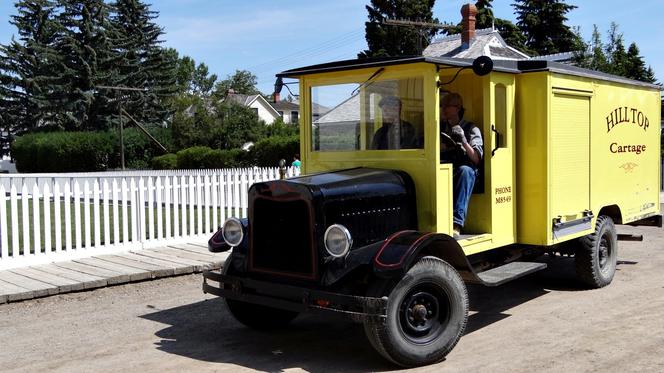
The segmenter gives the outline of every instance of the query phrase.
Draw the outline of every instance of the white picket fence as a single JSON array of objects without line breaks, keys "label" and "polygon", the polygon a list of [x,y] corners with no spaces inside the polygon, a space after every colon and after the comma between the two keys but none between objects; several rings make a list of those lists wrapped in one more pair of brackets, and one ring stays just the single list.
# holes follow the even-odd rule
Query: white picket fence
[{"label": "white picket fence", "polygon": [[[254,182],[279,179],[278,168],[251,168],[244,169],[156,171],[44,174],[12,174],[0,177],[0,270],[163,245],[205,239],[229,216],[247,217],[247,191]],[[289,167],[286,177],[299,175],[299,170]]]}]

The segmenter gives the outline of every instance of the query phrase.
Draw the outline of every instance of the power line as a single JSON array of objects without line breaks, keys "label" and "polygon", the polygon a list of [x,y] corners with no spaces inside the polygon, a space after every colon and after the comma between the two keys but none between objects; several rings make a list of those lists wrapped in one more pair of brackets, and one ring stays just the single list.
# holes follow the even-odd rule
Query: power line
[{"label": "power line", "polygon": [[335,46],[342,45],[350,40],[354,39],[365,32],[362,30],[355,30],[350,32],[322,42],[315,46],[303,49],[281,57],[263,62],[254,66],[250,66],[247,70],[261,69],[265,66],[273,65],[308,56],[330,48]]},{"label": "power line", "polygon": [[[340,40],[339,42],[318,48],[315,52],[314,49],[305,55],[302,55],[296,58],[285,59],[278,63],[274,63],[263,69],[253,72],[257,76],[262,76],[266,74],[271,74],[276,71],[281,71],[285,67],[290,67],[296,62],[298,65],[311,64],[311,62],[305,62],[308,61],[314,60],[318,57],[339,51],[335,48],[342,46],[346,48],[357,45],[357,43],[365,40],[356,37],[355,40],[348,39]],[[353,53],[357,53],[359,51],[353,48]],[[344,53],[351,53],[350,51]]]}]

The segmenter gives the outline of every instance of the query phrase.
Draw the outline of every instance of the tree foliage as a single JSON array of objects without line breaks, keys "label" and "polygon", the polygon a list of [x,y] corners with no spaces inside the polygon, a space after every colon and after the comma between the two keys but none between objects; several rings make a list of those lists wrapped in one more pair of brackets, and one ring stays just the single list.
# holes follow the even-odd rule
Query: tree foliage
[{"label": "tree foliage", "polygon": [[215,95],[218,97],[225,97],[231,88],[236,93],[249,95],[260,94],[260,93],[256,87],[257,83],[257,77],[249,71],[245,70],[236,70],[233,75],[228,75],[227,78],[217,83],[215,87]]},{"label": "tree foliage", "polygon": [[514,0],[513,6],[517,16],[517,25],[526,37],[525,46],[534,53],[541,55],[551,54],[578,50],[581,46],[582,41],[576,33],[570,27],[565,24],[567,20],[566,14],[577,7],[576,6],[567,4],[562,0]]},{"label": "tree foliage", "polygon": [[411,55],[421,55],[423,50],[427,47],[436,33],[437,29],[425,29],[418,27],[387,25],[382,22],[388,19],[408,20],[422,22],[437,23],[438,19],[433,17],[433,7],[436,0],[371,0],[371,4],[366,6],[369,21],[365,23],[365,30],[368,49],[359,53],[357,58]]},{"label": "tree foliage", "polygon": [[626,51],[623,34],[619,32],[619,26],[614,22],[612,22],[607,35],[607,41],[603,43],[601,35],[596,25],[593,26],[593,33],[590,41],[584,42],[580,53],[575,56],[575,64],[579,66],[650,83],[657,83],[652,67],[647,67],[636,43],[631,43]]},{"label": "tree foliage", "polygon": [[[0,119],[5,130],[13,133],[43,127],[54,127],[69,130],[103,130],[116,125],[119,103],[136,119],[146,124],[161,124],[171,114],[168,99],[176,91],[175,59],[161,47],[159,39],[163,32],[154,22],[157,15],[140,0],[120,0],[110,3],[103,0],[23,0],[16,2],[17,15],[12,17],[12,24],[16,27],[19,38],[14,37],[10,43],[0,46],[0,88],[2,95],[0,103]],[[120,91],[107,88],[117,86],[135,88],[131,91]]]},{"label": "tree foliage", "polygon": [[142,89],[142,91],[128,91],[123,92],[122,106],[138,121],[147,124],[162,125],[171,114],[169,98],[177,92],[176,77],[177,58],[161,46],[161,37],[164,33],[162,28],[156,24],[155,20],[158,16],[157,12],[150,10],[149,5],[140,0],[116,0],[113,4],[113,13],[110,20],[116,32],[114,51],[120,57],[117,66],[119,70],[119,76],[116,83],[122,86]]},{"label": "tree foliage", "polygon": [[267,129],[265,124],[252,109],[235,103],[221,102],[215,99],[210,99],[194,95],[180,96],[176,101],[176,113],[173,119],[171,129],[173,133],[173,140],[177,148],[181,149],[199,145],[219,149],[226,149],[239,148],[245,143],[250,141],[254,142],[266,136]]},{"label": "tree foliage", "polygon": [[18,38],[14,37],[7,45],[0,45],[0,128],[3,132],[14,133],[52,122],[56,111],[53,105],[60,100],[58,88],[59,77],[52,74],[52,67],[61,64],[62,58],[55,49],[54,44],[60,30],[55,18],[56,4],[50,0],[26,0],[16,2],[17,14],[11,17],[10,23],[16,27]]}]

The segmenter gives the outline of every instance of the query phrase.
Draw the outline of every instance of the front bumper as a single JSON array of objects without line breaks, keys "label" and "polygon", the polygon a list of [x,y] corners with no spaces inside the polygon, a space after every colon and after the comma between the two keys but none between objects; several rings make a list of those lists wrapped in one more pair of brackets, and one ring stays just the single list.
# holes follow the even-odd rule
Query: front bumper
[{"label": "front bumper", "polygon": [[[355,321],[363,321],[369,318],[386,319],[387,297],[377,298],[341,294],[305,288],[225,275],[217,271],[203,271],[203,292],[231,299],[282,309],[298,312],[311,311],[329,311],[345,315]],[[219,286],[215,286],[207,282],[217,282]]]}]

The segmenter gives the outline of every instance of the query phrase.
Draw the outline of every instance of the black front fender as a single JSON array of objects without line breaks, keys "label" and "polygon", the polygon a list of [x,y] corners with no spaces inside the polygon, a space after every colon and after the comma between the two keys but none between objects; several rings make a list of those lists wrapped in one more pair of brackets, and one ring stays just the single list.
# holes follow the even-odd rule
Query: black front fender
[{"label": "black front fender", "polygon": [[444,260],[455,268],[466,281],[474,281],[478,279],[461,246],[451,237],[444,234],[429,232],[422,232],[411,230],[405,230],[394,233],[384,240],[352,251],[346,258],[337,260],[329,265],[324,277],[323,285],[329,285],[334,284],[359,267],[365,266],[372,270],[376,276],[385,279],[399,279],[414,265],[415,261],[424,256],[433,256]]},{"label": "black front fender", "polygon": [[456,240],[445,234],[430,232],[408,231],[401,231],[393,234],[384,241],[375,255],[372,262],[373,268],[376,275],[383,278],[398,278],[404,275],[418,259],[424,256],[432,256],[442,259],[454,267],[465,280],[473,280],[477,277],[463,250]]}]

